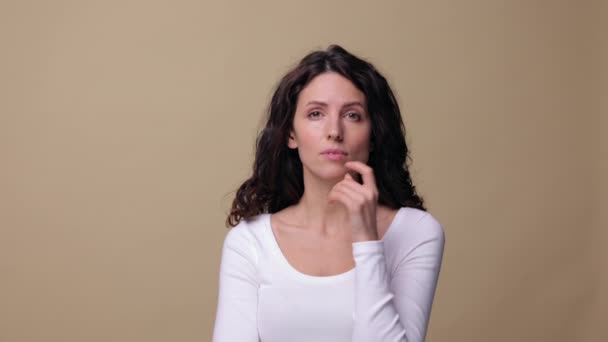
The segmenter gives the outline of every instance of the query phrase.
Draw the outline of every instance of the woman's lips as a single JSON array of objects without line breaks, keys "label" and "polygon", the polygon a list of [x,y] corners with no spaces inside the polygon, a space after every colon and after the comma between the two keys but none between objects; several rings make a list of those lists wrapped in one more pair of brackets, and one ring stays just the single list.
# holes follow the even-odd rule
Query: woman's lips
[{"label": "woman's lips", "polygon": [[335,153],[331,152],[329,153],[323,153],[323,156],[330,160],[334,161],[338,161],[342,160],[346,158],[346,155],[343,153]]}]

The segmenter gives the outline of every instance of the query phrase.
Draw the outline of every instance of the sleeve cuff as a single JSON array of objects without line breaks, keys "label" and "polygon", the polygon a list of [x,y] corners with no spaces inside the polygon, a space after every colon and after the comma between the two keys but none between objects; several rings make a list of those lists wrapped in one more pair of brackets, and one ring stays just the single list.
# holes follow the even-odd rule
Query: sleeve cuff
[{"label": "sleeve cuff", "polygon": [[352,245],[353,256],[355,257],[367,255],[382,254],[384,253],[384,245],[382,240],[369,240],[371,241],[353,242]]}]

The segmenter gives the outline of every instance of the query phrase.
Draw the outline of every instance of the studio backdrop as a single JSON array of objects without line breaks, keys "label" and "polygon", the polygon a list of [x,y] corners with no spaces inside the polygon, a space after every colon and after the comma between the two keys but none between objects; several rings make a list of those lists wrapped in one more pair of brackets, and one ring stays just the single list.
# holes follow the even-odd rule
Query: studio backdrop
[{"label": "studio backdrop", "polygon": [[608,214],[608,117],[607,113],[608,9],[605,1],[258,1],[25,1],[5,0],[0,5],[0,342],[210,341],[216,309],[220,252],[227,229],[224,222],[236,189],[251,173],[255,140],[278,78],[309,52],[336,43],[373,63],[386,75],[401,105],[414,182],[433,215],[443,224],[446,238],[445,253],[426,341],[532,341],[537,342],[606,341]]}]

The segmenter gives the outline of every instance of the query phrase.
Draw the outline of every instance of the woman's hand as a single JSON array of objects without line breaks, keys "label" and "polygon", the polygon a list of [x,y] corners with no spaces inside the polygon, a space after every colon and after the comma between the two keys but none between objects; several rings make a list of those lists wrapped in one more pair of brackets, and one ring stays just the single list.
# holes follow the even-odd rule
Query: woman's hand
[{"label": "woman's hand", "polygon": [[376,213],[378,193],[372,168],[365,164],[359,161],[348,161],[344,165],[348,168],[357,172],[362,175],[363,184],[359,184],[348,172],[344,179],[336,184],[329,193],[328,198],[330,203],[338,202],[344,205],[349,213],[350,219],[349,224],[352,230],[352,238],[353,242],[358,242],[374,240],[378,240],[378,235],[376,221]]}]

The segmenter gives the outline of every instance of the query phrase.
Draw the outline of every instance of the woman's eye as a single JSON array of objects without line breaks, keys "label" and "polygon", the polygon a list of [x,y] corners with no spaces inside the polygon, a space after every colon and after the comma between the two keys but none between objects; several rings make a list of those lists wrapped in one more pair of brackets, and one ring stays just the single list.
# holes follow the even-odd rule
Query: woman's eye
[{"label": "woman's eye", "polygon": [[361,118],[361,114],[360,116],[359,114],[354,112],[351,112],[346,115],[350,118],[353,118],[359,120]]},{"label": "woman's eye", "polygon": [[312,111],[314,112],[310,112],[308,115],[308,117],[314,117],[312,118],[318,117],[321,113],[318,111]]}]

